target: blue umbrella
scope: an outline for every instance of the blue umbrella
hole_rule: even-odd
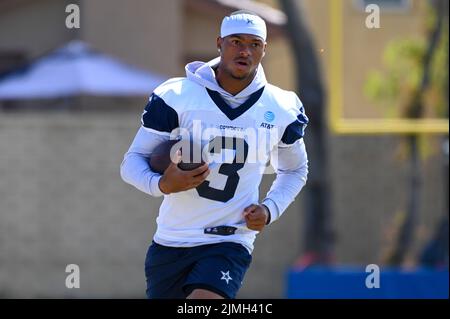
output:
[[[149,95],[160,84],[166,80],[164,77],[147,72],[128,65],[90,48],[85,42],[75,40],[47,55],[40,58],[25,67],[9,73],[0,79],[0,100],[20,99],[57,98],[83,94],[99,96],[136,96]]]

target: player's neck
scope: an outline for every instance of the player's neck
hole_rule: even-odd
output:
[[[216,79],[220,87],[222,87],[224,90],[233,95],[236,95],[247,87],[253,80],[256,74],[256,73],[252,76],[250,76],[244,79],[236,79],[226,72],[219,67],[214,70],[216,75]]]

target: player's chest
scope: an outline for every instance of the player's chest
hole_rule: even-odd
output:
[[[179,117],[179,128],[197,136],[209,136],[213,135],[230,136],[235,136],[235,135],[252,137],[253,136],[272,135],[275,139],[281,130],[281,126],[275,117],[275,113],[262,105],[256,105],[242,113],[230,118],[231,117],[214,105],[208,105],[198,109],[189,110],[182,113]]]

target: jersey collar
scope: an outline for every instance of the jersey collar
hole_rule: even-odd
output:
[[[205,87],[210,97],[221,111],[231,120],[235,119],[244,113],[252,107],[260,98],[264,90],[265,86],[251,94],[245,102],[239,106],[235,108],[231,108],[223,98],[219,92],[211,90]]]

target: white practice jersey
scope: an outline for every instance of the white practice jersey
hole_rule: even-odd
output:
[[[270,158],[275,165],[277,160],[275,151],[295,144],[304,151],[303,138],[304,130],[308,121],[301,103],[296,94],[268,84],[257,90],[240,106],[231,109],[220,94],[186,78],[175,78],[167,81],[158,87],[151,96],[142,116],[142,134],[155,137],[155,142],[141,142],[136,138],[129,152],[150,156],[154,148],[161,140],[179,137],[200,141],[211,172],[204,182],[197,188],[164,196],[157,220],[157,229],[154,239],[157,243],[169,246],[186,247],[226,241],[241,243],[251,252],[257,232],[247,228],[242,214],[246,207],[259,201],[259,186],[264,172],[268,170],[267,163]],[[277,210],[280,215],[297,194],[276,194],[277,190],[273,190],[274,197],[289,197],[284,204],[279,204],[275,198],[268,206],[271,212]],[[227,235],[219,235],[206,231],[220,226],[231,226],[236,231]],[[149,167],[145,174],[157,175]],[[144,189],[151,184],[147,179]],[[306,154],[302,165],[306,166]],[[273,220],[278,216],[271,215]]]

